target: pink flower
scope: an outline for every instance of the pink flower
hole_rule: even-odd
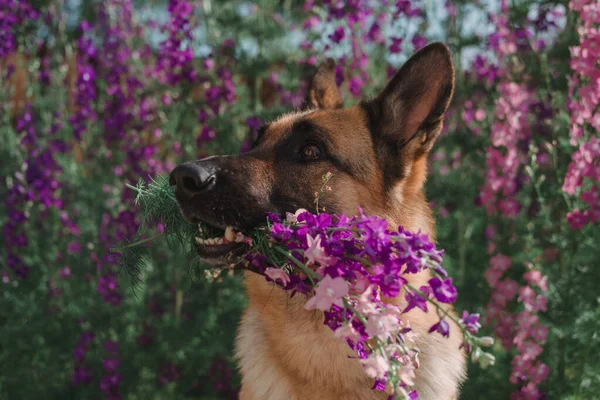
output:
[[[545,326],[540,324],[535,324],[537,325],[532,326],[529,331],[528,333],[534,340],[538,342],[542,342],[542,343],[546,341],[548,333],[548,327]]]
[[[398,373],[399,378],[407,385],[409,386],[413,386],[414,384],[415,374],[415,370],[413,367],[409,366],[403,366],[405,367],[401,367]]]
[[[501,254],[497,254],[490,259],[490,267],[496,269],[501,272],[503,272],[507,270],[511,267],[511,261],[510,257],[505,256]]]
[[[524,360],[534,360],[542,353],[543,349],[540,345],[532,342],[523,342],[521,345],[517,346],[517,349],[521,354]]]
[[[363,293],[369,288],[370,282],[367,276],[362,274],[357,277],[357,278],[352,284],[351,290],[355,293],[361,294]]]
[[[308,247],[305,251],[304,254],[307,259],[309,264],[313,264],[318,263],[322,266],[328,266],[335,260],[331,257],[327,256],[327,255],[324,249],[321,245],[321,237],[318,233],[314,239],[310,234],[307,234],[307,243]]]
[[[550,372],[550,369],[546,364],[542,363],[538,363],[537,367],[536,365],[531,371],[530,370],[532,383],[537,384],[538,384],[546,379]]]
[[[304,213],[308,210],[301,208],[294,213],[293,214],[288,212],[286,214],[286,221],[289,223],[296,223],[299,215],[303,214]]]
[[[361,339],[361,336],[359,332],[349,323],[350,324],[343,325],[337,329],[335,330],[334,335],[335,337],[344,339],[348,339],[356,342],[357,341]]]
[[[547,289],[547,277],[542,275],[543,274],[539,271],[535,270],[534,271],[530,271],[524,274],[524,277],[530,285],[535,285],[539,287],[542,291],[546,291]]]
[[[366,329],[367,334],[371,337],[378,337],[383,340],[387,340],[394,332],[398,330],[399,326],[399,321],[398,317],[390,310],[386,312],[379,314],[372,314],[368,319]]]
[[[486,111],[483,109],[480,108],[476,110],[474,115],[475,119],[475,120],[480,121],[480,122],[484,120],[486,116]]]
[[[288,284],[290,282],[290,278],[288,274],[283,270],[278,268],[269,267],[265,269],[265,275],[267,276],[275,282],[279,280],[284,286]]]
[[[384,379],[386,373],[389,369],[389,362],[382,356],[378,354],[373,353],[366,359],[361,360],[365,373],[370,377],[376,379]]]
[[[366,316],[376,313],[377,309],[375,303],[374,304],[373,286],[369,286],[366,290],[364,290],[358,298],[355,307],[358,312]]]
[[[581,212],[580,210],[575,210],[567,214],[567,220],[573,230],[580,230],[588,223],[588,219],[586,214]]]
[[[327,274],[317,285],[314,296],[308,300],[304,307],[305,309],[310,310],[317,309],[323,311],[329,310],[333,304],[342,307],[343,305],[342,298],[349,293],[349,287],[347,283],[343,278],[339,277],[333,279]]]

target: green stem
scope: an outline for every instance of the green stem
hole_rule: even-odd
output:
[[[300,268],[307,276],[310,280],[314,287],[316,285],[313,278],[321,278],[321,276],[314,271],[309,268],[303,263],[296,258],[289,252],[279,247],[273,247],[276,251],[285,256]]]
[[[135,191],[139,193],[140,193],[144,190],[140,188],[129,184],[125,184],[126,187]]]
[[[156,235],[145,239],[144,239],[125,245],[115,249],[111,249],[111,252],[116,252],[121,250],[139,246],[148,243],[152,242],[160,238],[165,236],[164,233],[160,233]]]

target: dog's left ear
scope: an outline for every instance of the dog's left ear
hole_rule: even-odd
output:
[[[322,63],[317,70],[310,83],[305,101],[305,109],[336,109],[344,107],[341,93],[335,81],[335,63],[333,59],[329,58]]]
[[[441,130],[444,115],[451,101],[454,89],[454,69],[451,54],[446,45],[438,42],[426,46],[412,56],[399,70],[380,94],[373,100],[366,103],[371,120],[384,142],[391,144],[403,153],[408,151],[416,157],[428,152],[437,138]]]

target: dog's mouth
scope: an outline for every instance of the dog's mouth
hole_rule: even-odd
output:
[[[252,240],[232,226],[227,226],[223,229],[203,222],[198,222],[198,232],[195,240],[198,255],[205,261],[214,265],[226,265],[236,263],[248,248]]]

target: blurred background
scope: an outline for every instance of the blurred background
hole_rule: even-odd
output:
[[[132,192],[124,184],[166,173],[180,161],[247,150],[261,123],[302,105],[309,77],[325,56],[336,59],[336,79],[348,106],[376,93],[411,54],[431,41],[443,41],[451,48],[456,66],[457,90],[441,137],[432,153],[427,191],[438,220],[438,245],[445,250],[445,263],[459,290],[457,308],[482,313],[484,333],[496,336],[496,365],[484,370],[472,366],[460,399],[600,399],[600,301],[598,288],[600,253],[598,182],[600,178],[600,5],[594,0],[554,1],[508,0],[264,0],[255,2],[231,0],[164,1],[98,0],[0,0],[0,227],[0,399],[236,399],[239,382],[231,351],[237,324],[245,303],[240,276],[215,276],[191,268],[189,259],[165,245],[153,246],[149,263],[137,287],[119,274],[119,258],[108,249],[134,236],[140,223]]]

